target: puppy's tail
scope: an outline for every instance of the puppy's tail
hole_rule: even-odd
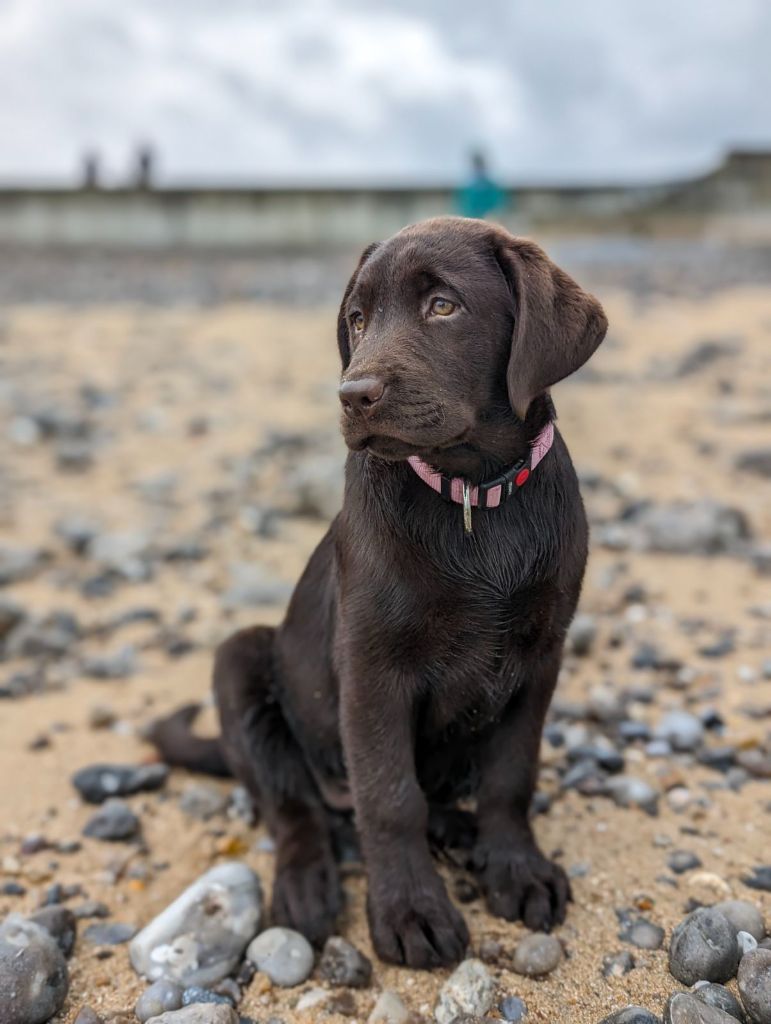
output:
[[[163,761],[170,766],[183,767],[191,771],[221,777],[233,777],[222,753],[219,740],[215,738],[204,738],[196,736],[192,730],[192,725],[201,709],[198,704],[190,704],[182,707],[166,717],[158,719],[151,723],[145,735],[148,741],[154,745],[159,752]]]

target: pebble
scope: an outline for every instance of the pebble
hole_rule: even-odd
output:
[[[113,533],[100,533],[87,544],[87,555],[102,568],[130,582],[137,582],[149,579],[152,574],[152,555],[150,535],[139,531],[125,531]]]
[[[229,803],[229,797],[213,785],[202,783],[192,783],[186,787],[181,796],[179,802],[181,810],[189,816],[202,821],[206,821],[225,812]]]
[[[702,861],[694,852],[681,850],[675,851],[667,858],[667,864],[671,871],[678,875],[702,866]]]
[[[568,630],[566,641],[567,650],[571,653],[581,657],[589,655],[594,647],[597,634],[597,623],[595,617],[584,613],[576,616]]]
[[[614,1012],[603,1019],[599,1024],[661,1024],[661,1020],[649,1011],[641,1007],[635,1005],[631,1005]]]
[[[41,549],[36,549],[16,547],[10,547],[6,545],[0,545],[0,586],[7,586],[31,578],[41,569],[46,560],[46,553]]]
[[[692,985],[701,980],[723,983],[735,976],[739,958],[735,926],[721,913],[711,908],[699,908],[685,918],[674,930],[670,944],[669,967],[671,974],[679,981],[686,985]]]
[[[272,927],[258,935],[249,945],[246,952],[247,959],[270,978],[273,983],[281,987],[292,987],[306,981],[313,969],[314,961],[313,949],[305,937],[292,929],[281,927]]]
[[[623,940],[629,942],[639,948],[649,950],[659,950],[663,944],[665,935],[664,929],[642,917],[630,921],[618,935]]]
[[[127,678],[135,674],[138,668],[137,653],[135,648],[131,645],[126,645],[114,651],[91,656],[83,659],[81,666],[81,671],[85,677],[98,680],[115,680]]]
[[[555,936],[542,933],[535,933],[525,937],[518,945],[513,958],[513,969],[520,974],[532,977],[542,977],[552,972],[561,962],[563,955],[562,947],[559,941]]]
[[[624,537],[627,545],[644,550],[681,554],[713,554],[729,551],[751,536],[750,526],[744,513],[735,508],[723,505],[709,499],[661,506],[643,502],[623,523],[613,524],[624,528]]]
[[[724,914],[737,930],[747,932],[759,942],[763,939],[766,933],[763,917],[757,907],[749,901],[737,900],[726,900],[715,904],[714,909]]]
[[[369,959],[350,943],[340,936],[332,936],[326,942],[319,963],[319,976],[334,985],[353,987],[365,987],[369,985],[372,977],[372,965]]]
[[[44,907],[30,916],[29,920],[43,927],[56,942],[65,957],[69,958],[74,948],[77,934],[77,924],[75,916],[69,909],[61,905],[57,904]]]
[[[163,977],[178,981],[186,987],[193,985],[209,986],[230,974],[237,966],[247,945],[258,931],[263,904],[260,880],[249,867],[241,862],[232,861],[220,864],[206,872],[140,932],[133,939],[130,946],[130,958],[135,971],[153,981]]]
[[[183,988],[175,982],[164,979],[160,979],[148,987],[140,996],[135,1007],[135,1014],[139,1021],[143,1024],[151,1018],[156,1017],[168,1011],[179,1009],[182,1005]]]
[[[506,996],[499,1004],[499,1010],[505,1020],[517,1024],[525,1018],[528,1012],[526,1003],[520,997],[514,996]]]
[[[231,1006],[217,1003],[198,1003],[179,1009],[165,1012],[148,1020],[147,1024],[239,1024],[239,1016]]]
[[[659,794],[657,790],[646,781],[637,777],[628,775],[619,775],[607,780],[606,791],[618,806],[625,807],[637,807],[651,814],[657,813]]]
[[[286,491],[293,495],[294,501],[292,512],[297,515],[308,516],[327,522],[331,521],[341,508],[344,480],[344,461],[336,454],[329,455],[317,455],[297,462],[287,482]]]
[[[264,566],[238,563],[231,566],[229,585],[222,598],[223,607],[227,609],[249,608],[259,606],[282,604],[290,597],[293,588],[291,584],[272,575]]]
[[[753,936],[747,932],[739,930],[737,936],[737,940],[740,957],[742,957],[748,953],[758,948],[758,940]]]
[[[701,1000],[694,994],[680,992],[670,997],[664,1010],[664,1024],[735,1024],[735,1018],[716,1007],[711,1006]]]
[[[438,1024],[451,1024],[457,1018],[465,1015],[484,1017],[493,1004],[497,985],[485,966],[480,960],[472,958],[463,961],[443,984],[435,1010],[435,1019]]]
[[[751,888],[759,890],[771,892],[771,865],[766,865],[753,868],[751,875],[742,878],[743,883]]]
[[[74,1020],[73,1024],[104,1024],[103,1018],[91,1007],[87,1005],[81,1008]]]
[[[654,731],[654,736],[658,739],[667,741],[674,750],[681,752],[695,751],[703,742],[705,731],[704,726],[698,717],[689,712],[677,710],[667,713]]]
[[[2,1024],[43,1024],[61,1009],[69,988],[68,970],[64,955],[54,939],[41,925],[26,920],[17,914],[10,914],[0,926],[0,990],[3,999],[0,1008]]]
[[[100,808],[88,821],[83,830],[83,835],[88,837],[112,842],[127,841],[137,836],[140,830],[140,821],[125,801],[117,798],[113,798],[106,801]]]
[[[705,1004],[720,1010],[739,1021],[744,1022],[745,1018],[743,1010],[739,1002],[730,990],[721,985],[713,983],[705,983],[696,987],[694,991],[695,997]]]
[[[390,990],[382,990],[367,1020],[367,1024],[407,1024],[410,1018],[410,1012],[398,994]]]
[[[301,995],[296,1004],[295,1009],[299,1012],[318,1007],[329,999],[331,993],[326,989],[319,987],[313,987]]]
[[[771,1024],[771,950],[759,948],[743,956],[738,971],[738,988],[749,1019],[755,1024]]]
[[[120,945],[129,942],[135,935],[137,930],[134,926],[124,923],[112,922],[110,923],[96,923],[88,926],[83,933],[86,940],[95,945],[108,946]]]
[[[233,1000],[229,995],[217,993],[213,991],[197,986],[193,986],[183,990],[182,1001],[183,1006],[187,1006],[202,1003],[233,1005]]]
[[[111,797],[132,795],[139,792],[159,790],[165,783],[169,772],[167,765],[157,763],[142,765],[97,764],[88,766],[76,772],[72,779],[72,783],[86,802],[100,804]]]
[[[630,952],[625,950],[618,953],[606,956],[603,960],[603,964],[602,971],[603,977],[621,977],[625,975],[635,968],[636,964],[634,958]]]

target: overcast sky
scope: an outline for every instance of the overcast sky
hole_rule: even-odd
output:
[[[653,180],[692,173],[713,165],[726,145],[771,145],[771,2],[763,0],[340,0],[0,0],[0,180],[72,180],[84,149],[97,148],[111,181],[126,175],[134,146],[145,139],[156,147],[164,182],[341,181],[451,181],[462,175],[469,146],[484,146],[499,177],[514,181]]]

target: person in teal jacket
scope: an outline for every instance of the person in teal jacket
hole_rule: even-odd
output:
[[[459,189],[456,198],[456,207],[459,214],[465,217],[482,219],[502,209],[506,204],[507,196],[503,189],[491,178],[488,172],[485,157],[481,152],[476,151],[471,154],[471,175],[469,181]]]

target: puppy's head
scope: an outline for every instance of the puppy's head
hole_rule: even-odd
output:
[[[525,418],[532,400],[581,366],[605,337],[607,322],[600,304],[547,258],[539,246],[484,222],[459,218],[439,218],[408,227],[389,240],[366,249],[345,291],[338,318],[338,341],[343,367],[340,389],[343,434],[349,447],[397,460],[416,453],[428,458],[460,449],[483,451],[490,438]]]

